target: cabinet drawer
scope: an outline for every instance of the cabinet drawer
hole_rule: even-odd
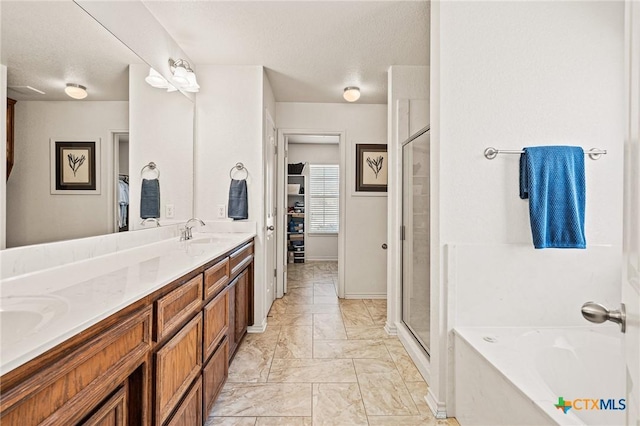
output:
[[[228,376],[229,339],[225,338],[203,370],[204,398],[205,410],[204,412],[206,417],[213,407],[214,403]]]
[[[227,333],[229,326],[229,294],[227,288],[209,303],[204,308],[204,360],[208,359],[219,343]]]
[[[173,332],[187,319],[200,309],[202,300],[202,275],[198,275],[192,279],[156,301],[157,311],[156,341],[159,341]]]
[[[230,276],[229,271],[229,259],[226,258],[204,271],[204,298],[207,300],[221,291],[227,284]]]
[[[254,251],[253,242],[250,242],[230,255],[230,263],[231,275],[232,277],[246,267],[250,263]]]
[[[156,353],[155,387],[156,393],[155,406],[155,424],[160,425],[164,422],[187,390],[195,378],[199,375],[202,362],[202,314],[198,314],[190,321]]]
[[[40,371],[9,391],[2,393],[0,425],[32,425],[75,424],[92,411],[115,388],[117,383],[122,383],[147,354],[151,347],[151,307],[127,318],[124,322],[90,340],[84,345],[51,366]]]
[[[198,379],[185,398],[177,409],[175,414],[167,424],[167,426],[198,426],[203,424],[202,419],[202,381],[200,377]]]
[[[126,415],[127,411],[127,397],[126,386],[123,386],[113,395],[104,402],[97,412],[86,421],[82,423],[82,426],[123,426],[127,425],[127,419]]]

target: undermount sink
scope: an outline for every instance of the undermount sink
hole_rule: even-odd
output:
[[[50,296],[10,296],[0,298],[0,331],[3,342],[15,342],[25,338],[37,331],[56,318],[68,311],[68,304],[61,298]]]

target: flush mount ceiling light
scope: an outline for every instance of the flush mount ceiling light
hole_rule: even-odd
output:
[[[187,61],[182,59],[175,60],[169,59],[169,63],[170,69],[173,75],[172,82],[178,89],[188,92],[198,92],[200,88],[197,82],[195,74]]]
[[[343,96],[345,100],[349,102],[353,102],[357,101],[360,97],[360,89],[357,87],[353,86],[349,86],[344,89],[344,91]]]
[[[86,98],[88,94],[85,86],[79,85],[80,84],[67,83],[65,89],[65,93],[72,98],[77,99],[82,99]]]

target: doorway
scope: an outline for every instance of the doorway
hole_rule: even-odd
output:
[[[280,227],[278,234],[278,262],[281,272],[278,276],[278,297],[282,297],[289,289],[288,283],[311,271],[337,270],[337,280],[333,283],[336,295],[344,298],[344,284],[343,280],[345,187],[344,176],[344,135],[340,132],[327,132],[281,131],[279,137],[279,148],[283,154],[279,168],[278,203],[278,223]]]
[[[113,162],[114,166],[114,174],[115,178],[114,189],[112,198],[113,202],[114,212],[113,232],[123,232],[129,230],[129,222],[130,218],[129,209],[129,132],[113,132],[114,158]]]

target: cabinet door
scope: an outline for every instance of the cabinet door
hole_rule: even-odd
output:
[[[224,340],[217,349],[212,357],[203,369],[204,403],[205,407],[204,416],[207,417],[214,404],[216,399],[228,376],[228,351],[229,349],[228,340]]]
[[[229,325],[229,292],[225,289],[209,303],[204,307],[204,361],[208,359],[227,333]]]
[[[229,303],[229,329],[227,334],[229,341],[229,362],[237,347],[237,343],[235,330],[236,304],[236,290],[238,279],[234,279],[228,287]]]
[[[200,310],[202,305],[203,280],[202,275],[198,275],[187,282],[161,298],[156,303],[157,314],[156,337],[156,341],[160,341],[175,331],[189,318],[196,312]]]
[[[185,398],[177,409],[175,414],[166,426],[199,426],[203,424],[202,417],[202,381],[200,377],[196,382]]]
[[[248,321],[248,303],[249,299],[248,290],[248,274],[246,269],[238,277],[235,292],[235,317],[234,321],[235,327],[235,337],[236,343],[239,343],[247,329]]]
[[[127,426],[127,414],[127,389],[125,385],[103,403],[101,408],[87,420],[81,423],[84,426]]]
[[[156,385],[155,406],[155,424],[160,425],[166,420],[194,380],[200,373],[202,362],[202,315],[200,312],[156,353],[156,374],[155,381]]]

